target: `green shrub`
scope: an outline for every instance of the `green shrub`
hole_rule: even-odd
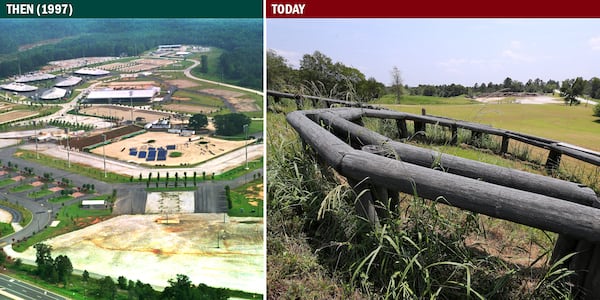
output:
[[[183,153],[179,152],[174,151],[176,152],[171,152],[169,153],[169,157],[175,158],[176,157],[180,157],[183,155],[181,154]]]

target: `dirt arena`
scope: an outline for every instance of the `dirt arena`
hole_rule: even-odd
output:
[[[148,132],[143,134],[139,135],[107,145],[105,147],[106,156],[122,160],[141,164],[154,165],[177,166],[184,164],[196,164],[243,147],[246,141],[229,141],[205,137],[195,141],[189,142],[190,137],[183,137],[176,134],[161,132]],[[153,147],[157,148],[161,147],[166,148],[167,145],[176,145],[176,150],[168,150],[167,159],[164,161],[146,161],[146,158],[141,158],[129,155],[129,149],[135,147],[139,151],[147,151],[148,147]],[[103,147],[99,147],[91,151],[99,155],[103,155]],[[180,157],[169,157],[169,153],[178,152],[182,154]],[[156,142],[149,143],[152,139]]]
[[[129,107],[113,105],[93,105],[93,106],[80,109],[81,112],[88,115],[97,116],[113,116],[123,120],[131,120],[131,108]],[[157,120],[163,118],[173,117],[175,115],[171,113],[152,111],[138,108],[134,108],[133,115],[134,120],[139,117],[145,118],[146,121],[149,122]]]
[[[51,239],[45,242],[53,247],[53,254],[58,255],[63,254],[69,256],[75,269],[85,269],[90,272],[108,275],[115,277],[122,276],[135,281],[137,280],[157,286],[168,286],[168,279],[173,279],[178,274],[186,274],[194,284],[202,283],[216,287],[223,287],[265,294],[265,264],[263,242],[263,218],[227,218],[227,222],[223,224],[223,214],[183,214],[178,217],[181,223],[165,225],[156,223],[160,215],[124,215],[66,234]],[[32,247],[18,256],[23,258],[35,260],[35,249]]]
[[[166,81],[166,82],[179,88],[187,88],[199,86],[201,84],[190,80],[180,79],[178,80],[170,80]]]
[[[216,89],[203,89],[201,91],[209,94],[226,98],[229,103],[235,108],[237,112],[248,112],[257,111],[261,110],[259,106],[255,103],[255,100],[251,99],[243,98],[239,98],[245,95],[242,93],[224,90]]]
[[[39,114],[38,112],[29,111],[21,110],[15,110],[10,112],[2,113],[0,115],[0,124],[4,123],[23,119],[35,116]]]

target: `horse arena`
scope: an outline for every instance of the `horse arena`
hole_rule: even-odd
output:
[[[102,147],[95,148],[91,152],[102,156],[104,151],[107,157],[111,157],[123,161],[131,162],[150,165],[179,166],[187,164],[195,164],[200,163],[237,149],[244,147],[247,141],[228,141],[204,136],[197,140],[189,141],[195,137],[186,137],[171,133],[161,132],[146,132],[146,133],[112,143]],[[149,160],[145,157],[131,155],[131,149],[135,148],[138,153],[142,151],[148,151],[152,148],[166,148],[174,145],[175,149],[168,150],[167,158],[163,161],[157,160]],[[168,155],[174,152],[181,152],[181,157],[171,157]]]

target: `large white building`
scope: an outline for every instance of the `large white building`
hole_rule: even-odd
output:
[[[67,90],[59,88],[54,87],[44,92],[40,97],[40,99],[45,100],[52,100],[59,99],[65,97]]]
[[[29,92],[34,91],[38,89],[38,87],[24,84],[20,83],[9,83],[11,84],[0,85],[0,88],[11,91],[18,92]]]
[[[82,81],[82,78],[73,76],[72,76],[55,84],[56,87],[67,87],[74,86],[78,84]]]
[[[105,70],[90,68],[83,68],[73,72],[76,74],[81,75],[96,76],[100,76],[110,74],[110,72]]]
[[[154,96],[160,92],[160,88],[154,87],[150,89],[138,90],[113,90],[109,89],[105,90],[98,90],[92,91],[88,94],[86,98],[86,102],[95,103],[109,103],[109,102],[114,104],[119,103],[140,102],[147,102],[151,101]]]

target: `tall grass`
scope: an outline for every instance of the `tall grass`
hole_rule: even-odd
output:
[[[267,187],[268,299],[341,299],[348,298],[371,299],[517,299],[568,298],[569,292],[564,269],[543,267],[537,265],[523,266],[491,255],[468,242],[471,236],[487,236],[479,215],[420,198],[416,195],[401,195],[401,204],[396,208],[387,208],[390,218],[381,219],[379,226],[372,226],[354,213],[354,204],[359,197],[345,179],[329,167],[320,163],[312,150],[301,143],[297,134],[285,121],[283,115],[269,113]],[[382,122],[365,119],[365,124],[388,133],[397,133],[394,122]],[[548,250],[535,259],[536,263],[548,255]],[[435,199],[443,203],[444,198]],[[466,135],[460,139],[469,139]]]

